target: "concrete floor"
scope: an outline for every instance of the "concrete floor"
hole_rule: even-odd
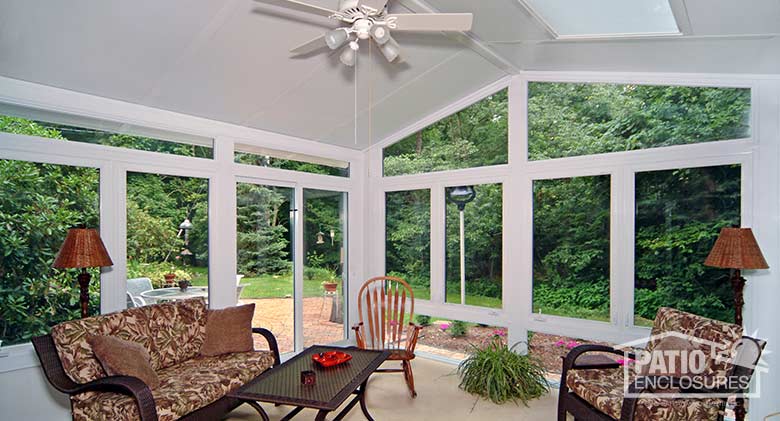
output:
[[[485,400],[479,400],[458,388],[459,379],[455,372],[455,366],[435,361],[418,358],[413,363],[414,374],[418,397],[411,399],[401,374],[389,373],[378,373],[373,375],[369,381],[367,398],[369,411],[377,421],[396,420],[417,420],[434,421],[477,420],[481,421],[504,420],[528,420],[539,421],[554,420],[556,415],[557,389],[553,389],[548,395],[529,403],[529,407],[512,403],[497,405]],[[249,406],[243,405],[227,416],[226,420],[234,421],[261,420],[258,414]],[[272,421],[280,420],[291,408],[262,404]],[[304,409],[294,420],[314,420],[317,411]],[[345,420],[366,420],[358,406],[351,411]]]

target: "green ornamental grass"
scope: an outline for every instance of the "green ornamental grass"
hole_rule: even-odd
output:
[[[545,371],[540,361],[531,355],[521,355],[515,352],[516,344],[510,348],[504,342],[500,336],[495,336],[491,341],[480,347],[474,346],[474,351],[458,366],[458,373],[461,378],[460,388],[468,392],[488,399],[497,404],[502,404],[508,401],[522,401],[524,405],[528,406],[528,401],[539,397],[549,391],[549,386],[545,378]]]

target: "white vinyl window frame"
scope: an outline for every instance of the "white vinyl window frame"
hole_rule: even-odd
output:
[[[135,172],[207,179],[209,183],[209,304],[213,309],[235,305],[236,241],[236,182],[241,179],[264,180],[270,183],[292,183],[302,188],[313,188],[348,193],[348,224],[347,253],[350,264],[347,270],[350,280],[363,279],[363,244],[362,229],[362,180],[354,175],[364,173],[363,152],[180,114],[6,78],[0,77],[0,103],[40,109],[88,118],[120,122],[135,126],[214,138],[214,159],[197,158],[70,141],[59,141],[31,136],[0,133],[0,159],[5,159],[96,168],[100,171],[100,233],[115,265],[101,272],[101,314],[125,309],[126,303],[126,223],[126,184],[128,172]],[[252,145],[349,162],[352,176],[338,177],[234,163],[235,144]],[[0,373],[39,365],[30,343],[3,347],[0,356]],[[350,282],[346,296],[353,294],[357,282]],[[351,308],[346,320],[354,320]]]
[[[384,194],[391,191],[431,189],[431,300],[418,300],[418,312],[461,320],[509,327],[509,343],[526,342],[528,330],[617,343],[646,337],[649,329],[634,326],[634,179],[637,172],[736,164],[741,165],[741,218],[744,226],[754,225],[752,214],[757,135],[762,129],[759,119],[762,103],[772,91],[764,88],[772,78],[746,75],[668,74],[568,72],[523,72],[515,76],[498,81],[444,108],[378,143],[367,151],[369,196],[368,206],[375,211],[367,215],[373,241],[369,242],[369,272],[384,274],[385,233]],[[528,82],[610,83],[673,86],[730,87],[751,89],[751,136],[743,139],[724,140],[630,151],[532,161],[527,159],[528,115]],[[604,322],[532,313],[533,206],[533,180],[564,178],[608,174],[611,181],[610,196],[610,322]],[[503,186],[503,256],[502,309],[492,309],[444,302],[444,206],[444,188],[451,186],[501,182]],[[384,148],[508,86],[509,90],[509,163],[502,165],[388,177],[382,177]]]

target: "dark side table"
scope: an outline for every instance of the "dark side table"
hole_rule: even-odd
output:
[[[368,378],[391,354],[387,351],[378,351],[364,350],[354,347],[345,348],[322,346],[312,346],[279,366],[265,372],[247,384],[231,392],[227,396],[243,401],[253,407],[265,421],[270,420],[258,402],[296,406],[281,421],[288,421],[305,408],[318,409],[316,421],[325,420],[326,415],[340,407],[350,396],[355,395],[343,410],[333,419],[340,420],[359,402],[362,411],[368,420],[373,421],[366,406],[365,395]],[[322,368],[310,358],[314,354],[335,350],[345,352],[353,356],[349,362],[330,368]],[[310,370],[316,372],[316,385],[301,385],[301,371]]]

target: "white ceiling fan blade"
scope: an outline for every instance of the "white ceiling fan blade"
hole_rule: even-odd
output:
[[[387,16],[385,20],[389,28],[398,31],[468,31],[472,28],[473,16],[471,13],[437,13],[433,14],[392,14]]]
[[[358,0],[358,7],[365,6],[373,9],[378,11],[382,11],[386,6],[389,0]]]
[[[320,49],[327,46],[325,39],[325,35],[322,35],[313,39],[290,50],[290,53],[294,55],[302,55],[310,53]]]
[[[313,5],[295,0],[254,0],[259,2],[272,4],[304,12],[316,14],[322,16],[329,17],[339,12]]]

